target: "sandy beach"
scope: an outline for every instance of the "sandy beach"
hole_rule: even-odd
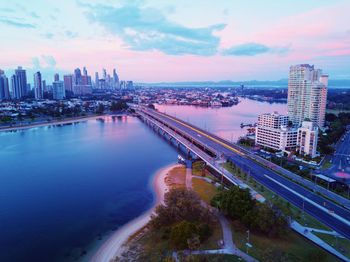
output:
[[[103,117],[103,115],[101,116],[91,116],[74,118],[62,120],[53,121],[49,122],[37,123],[22,125],[15,126],[9,127],[0,127],[0,132],[3,131],[12,131],[28,129],[36,127],[51,126],[66,124],[75,123],[81,122],[93,119],[96,119],[100,117]]]
[[[164,195],[167,190],[167,186],[165,182],[165,178],[168,172],[175,167],[182,165],[177,164],[171,164],[157,171],[157,172],[153,178],[152,184],[156,195],[156,199],[153,206],[148,210],[140,216],[132,220],[123,226],[110,236],[97,250],[88,261],[93,262],[110,262],[114,258],[120,255],[123,251],[123,245],[128,239],[128,238],[134,234],[149,222],[151,214],[152,214],[156,206],[164,202]]]

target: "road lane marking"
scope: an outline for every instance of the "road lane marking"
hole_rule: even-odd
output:
[[[278,181],[265,174],[264,175],[265,177],[291,192],[301,198],[305,201],[308,202],[321,210],[330,214],[334,217],[343,222],[349,226],[350,226],[350,222],[346,219],[340,216],[335,213],[331,213],[332,211],[318,204],[302,195],[295,191],[284,185]]]
[[[188,128],[189,128],[194,131],[208,138],[213,141],[218,143],[236,153],[242,156],[245,155],[245,154],[221,141],[199,130],[178,120],[177,119],[172,117],[165,114],[161,114],[161,115],[170,119]]]

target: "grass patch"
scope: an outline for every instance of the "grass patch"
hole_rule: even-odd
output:
[[[220,248],[218,244],[219,240],[223,239],[222,238],[222,231],[221,226],[218,220],[217,219],[213,225],[211,225],[212,230],[212,234],[207,240],[202,243],[201,244],[199,249],[204,250],[216,249]]]
[[[173,250],[172,246],[169,243],[165,236],[167,234],[164,228],[157,230],[151,230],[147,232],[136,242],[142,246],[142,250],[139,258],[142,259],[138,261],[167,261],[164,259],[170,258]],[[215,249],[219,249],[218,243],[221,238],[222,240],[222,234],[221,227],[218,220],[214,222],[211,226],[212,230],[212,235],[205,241],[200,245],[199,250]],[[230,258],[234,258],[234,256],[225,258],[226,260],[197,260],[197,256],[193,257],[194,260],[188,260],[191,261],[237,261],[235,260],[227,260]],[[203,255],[203,258],[211,258],[211,256]]]
[[[193,189],[200,197],[202,199],[207,203],[210,204],[211,199],[212,199],[217,192],[217,189],[213,184],[209,183],[206,181],[199,178],[194,178],[196,177],[192,178],[192,185]]]
[[[287,234],[279,238],[272,238],[265,235],[250,232],[250,243],[254,246],[247,251],[252,256],[262,261],[314,261],[323,262],[339,261],[335,257],[313,244],[298,234],[290,230]],[[233,221],[232,224],[234,241],[238,248],[245,252],[246,252],[247,233],[247,228],[238,221]]]
[[[279,206],[283,210],[290,209],[287,211],[291,213],[291,217],[301,224],[301,225],[326,230],[330,230],[330,228],[320,222],[307,213],[302,214],[302,211],[297,207],[290,203],[286,200],[284,198],[280,197],[272,191],[266,187],[258,183],[250,177],[246,176],[246,178],[241,174],[235,170],[227,163],[223,164],[223,165],[226,170],[243,180],[247,184],[260,194],[265,197],[265,199]]]
[[[314,234],[333,247],[344,255],[348,257],[350,257],[350,240],[349,240],[345,238],[336,237],[332,235],[317,232],[313,232],[313,234]]]
[[[196,176],[205,176],[205,167],[204,169],[205,163],[202,161],[197,161],[192,164],[192,174]]]
[[[321,168],[321,170],[325,170],[330,168],[331,166],[332,168],[332,163],[328,162],[330,161],[325,161]]]

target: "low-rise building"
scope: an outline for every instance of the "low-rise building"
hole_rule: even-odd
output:
[[[256,145],[258,145],[276,150],[280,150],[284,152],[288,152],[295,151],[302,155],[308,155],[313,158],[317,156],[317,146],[318,128],[312,121],[303,121],[301,127],[288,127],[288,116],[281,115],[276,112],[272,114],[261,114],[258,118],[258,124],[256,128],[255,141]]]
[[[302,121],[302,126],[298,128],[297,145],[298,145],[297,150],[301,155],[308,155],[313,158],[317,156],[317,151],[318,131],[318,127],[311,121]]]
[[[296,149],[297,143],[297,129],[288,127],[288,117],[274,112],[276,113],[270,114],[263,114],[259,115],[258,120],[258,124],[256,128],[256,132],[255,141],[256,144],[276,150],[287,151],[289,152]]]

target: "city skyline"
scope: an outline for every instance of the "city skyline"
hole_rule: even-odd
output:
[[[220,1],[213,4],[209,1],[188,3],[164,3],[160,1],[119,1],[115,2],[89,1],[62,1],[58,3],[44,3],[40,1],[29,1],[25,3],[13,1],[0,4],[0,27],[3,37],[1,48],[2,58],[0,66],[10,76],[18,65],[22,65],[30,76],[40,70],[43,79],[51,80],[56,71],[62,76],[78,67],[86,66],[92,76],[97,70],[101,75],[101,69],[106,67],[110,71],[115,67],[123,78],[141,82],[228,80],[276,80],[289,77],[287,73],[290,65],[306,63],[315,64],[324,69],[335,79],[349,79],[350,55],[350,35],[348,10],[350,3],[346,1],[285,1],[283,5],[272,1],[245,4],[241,2]]]

